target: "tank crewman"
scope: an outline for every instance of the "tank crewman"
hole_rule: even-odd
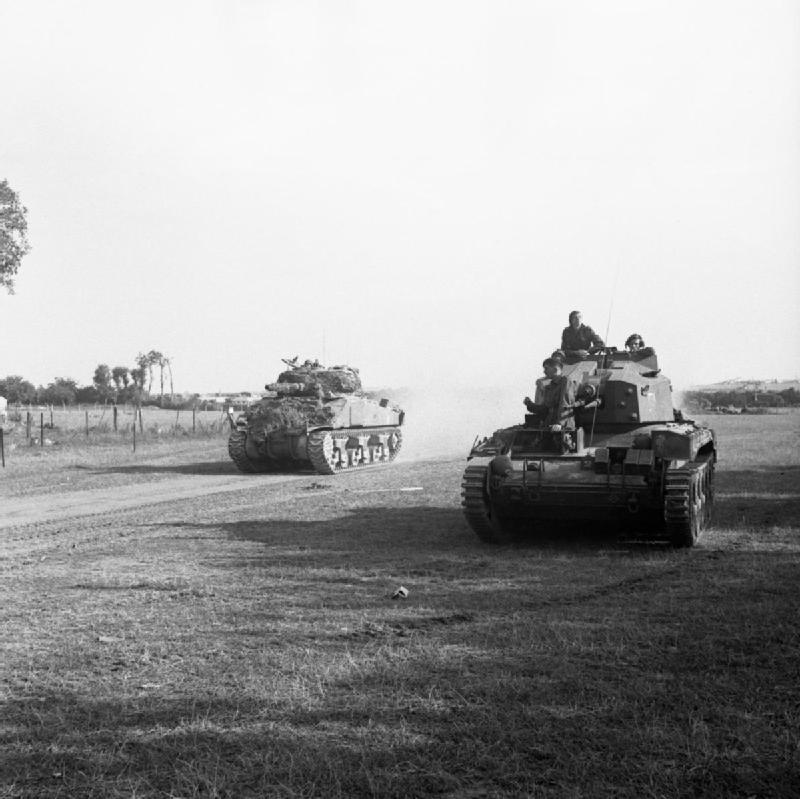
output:
[[[566,359],[566,353],[560,349],[556,349],[550,356],[551,359],[559,361],[563,365]]]
[[[575,409],[584,405],[584,401],[576,400],[575,383],[562,374],[563,363],[555,358],[546,358],[543,363],[544,372],[549,381],[543,388],[542,402],[537,404],[526,396],[523,401],[529,413],[537,417],[539,422],[548,426],[560,426],[566,429],[574,429],[575,425],[574,416]]]
[[[625,340],[625,348],[630,352],[635,352],[645,348],[645,342],[639,334],[633,333]]]
[[[568,355],[586,356],[592,349],[605,347],[604,342],[589,326],[582,324],[582,316],[580,311],[574,310],[569,314],[569,325],[563,330],[562,335],[561,349]]]

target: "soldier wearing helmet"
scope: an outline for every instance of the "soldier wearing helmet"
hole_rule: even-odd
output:
[[[563,330],[562,335],[561,349],[569,356],[575,356],[584,357],[594,350],[605,346],[603,341],[593,330],[590,326],[582,324],[582,315],[580,311],[574,310],[569,314],[569,325]]]

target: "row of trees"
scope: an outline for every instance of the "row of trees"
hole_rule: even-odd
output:
[[[141,353],[136,357],[136,367],[116,366],[110,367],[106,364],[99,364],[94,373],[92,386],[96,392],[98,401],[103,402],[114,401],[118,402],[139,401],[153,396],[152,389],[155,371],[158,370],[159,380],[159,403],[164,404],[165,375],[168,381],[170,402],[174,396],[173,377],[170,358],[159,351],[152,350],[145,354]]]
[[[154,400],[156,396],[161,407],[172,407],[185,403],[186,398],[180,397],[177,403],[174,392],[172,371],[170,358],[158,351],[152,350],[147,353],[141,353],[135,358],[135,367],[100,365],[95,368],[92,385],[78,386],[76,381],[70,378],[58,377],[46,387],[34,385],[19,375],[12,375],[0,380],[0,395],[5,397],[9,403],[67,405],[78,403],[141,403]],[[153,385],[157,373],[159,393],[154,396]],[[165,379],[169,387],[169,394],[165,398]]]

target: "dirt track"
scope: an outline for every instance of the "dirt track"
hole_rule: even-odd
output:
[[[3,503],[3,515],[0,519],[0,529],[109,513],[135,508],[142,510],[147,507],[235,491],[252,491],[279,483],[303,479],[309,476],[283,475],[231,476],[199,475],[189,476],[173,475],[168,479],[153,483],[135,483],[104,488],[97,488],[51,493],[44,496],[27,496],[5,499]]]

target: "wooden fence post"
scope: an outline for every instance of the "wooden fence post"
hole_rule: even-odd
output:
[[[133,451],[135,454],[136,450],[136,419],[134,414],[134,418],[132,426],[133,440]]]
[[[113,428],[114,432],[118,432],[118,409],[116,403],[113,406]]]
[[[29,442],[31,435],[32,415],[29,409],[26,413],[26,437]]]
[[[44,446],[44,414],[42,411],[40,414],[40,447],[43,448]]]
[[[50,426],[52,430],[54,427],[53,412],[53,408],[52,403],[49,408],[50,422]]]
[[[193,406],[192,411],[192,430],[193,434],[196,433],[196,406]]]
[[[141,434],[143,435],[143,425],[142,410],[140,405],[137,410],[138,410],[139,428]]]
[[[85,412],[85,426],[86,436],[88,439],[89,435],[89,412],[87,409]]]
[[[0,427],[0,459],[2,462],[2,467],[5,468],[4,440],[4,431],[2,427]]]

